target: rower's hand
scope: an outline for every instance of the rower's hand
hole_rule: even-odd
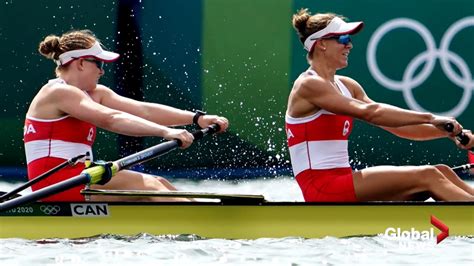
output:
[[[459,122],[454,118],[434,115],[432,121],[431,119],[431,124],[435,126],[439,129],[445,132],[449,133],[450,138],[451,137],[455,137],[457,135],[462,132],[463,128]],[[453,128],[449,130],[448,131],[447,125],[451,125],[449,126]]]
[[[450,137],[455,143],[458,147],[462,149],[473,150],[474,148],[474,136],[471,130],[467,130],[466,129],[462,130],[463,135],[465,135],[469,140],[469,142],[468,143],[464,145],[461,143],[459,138],[455,137]]]
[[[227,129],[229,125],[228,119],[224,117],[213,115],[203,115],[199,117],[198,121],[197,121],[200,127],[203,128],[209,127],[210,125],[215,124],[219,125],[220,130],[218,131],[221,132],[225,132]]]
[[[182,129],[178,129],[168,128],[166,133],[163,137],[168,140],[172,140],[177,139],[181,141],[181,146],[179,147],[184,149],[187,148],[193,143],[194,137],[191,133],[186,130]]]

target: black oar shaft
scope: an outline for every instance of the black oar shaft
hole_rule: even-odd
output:
[[[131,167],[137,164],[142,163],[155,158],[159,156],[163,155],[179,147],[177,139],[172,141],[168,141],[152,147],[146,149],[118,160],[115,162],[117,165],[119,170]]]
[[[146,149],[118,160],[114,162],[118,166],[118,170],[119,170],[131,167],[137,164],[145,162],[167,153],[181,146],[181,140],[171,140]],[[215,133],[219,130],[219,125],[215,124],[209,127],[193,132],[192,132],[195,141],[203,138],[204,136]]]
[[[181,140],[172,140],[157,145],[115,161],[115,162],[119,168],[119,170],[133,166],[137,164],[145,162],[167,153],[181,146]],[[195,141],[201,139],[205,136],[219,131],[219,127],[216,123],[206,128],[196,131],[192,132]]]
[[[85,184],[89,182],[89,178],[86,174],[82,174],[75,177],[66,180],[36,191],[30,194],[21,197],[15,198],[0,204],[0,212],[8,210],[27,203],[33,202],[51,195],[61,192],[79,185]]]
[[[0,195],[0,200],[2,200],[10,198],[11,196],[16,194],[44,179],[50,176],[60,170],[66,167],[66,166],[75,164],[78,160],[88,155],[84,154],[83,154],[72,158],[62,163],[42,174],[29,181],[24,184],[1,196]]]

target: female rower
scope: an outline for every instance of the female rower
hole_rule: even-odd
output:
[[[374,101],[367,96],[360,84],[350,77],[336,75],[337,70],[347,67],[349,54],[353,46],[350,35],[355,34],[363,28],[363,22],[346,23],[343,17],[330,13],[311,15],[306,8],[293,15],[292,23],[304,47],[308,51],[307,58],[310,67],[297,78],[289,96],[286,117],[286,130],[293,171],[306,201],[334,201],[352,202],[359,201],[424,200],[430,197],[436,200],[451,201],[474,201],[474,189],[465,183],[447,165],[423,166],[376,166],[353,172],[349,164],[348,147],[348,138],[353,126],[353,117],[378,126],[400,137],[415,140],[427,140],[453,136],[461,131],[462,127],[455,119],[407,110]],[[454,132],[450,135],[443,127],[450,122],[454,127]]]
[[[117,60],[120,54],[103,50],[100,42],[90,30],[79,30],[66,33],[59,37],[54,35],[47,36],[39,45],[39,52],[56,63],[56,78],[51,80],[41,88],[32,101],[26,114],[24,138],[29,180],[34,178],[70,158],[90,152],[96,136],[96,126],[117,133],[132,136],[158,136],[169,140],[176,139],[181,140],[183,149],[189,147],[193,141],[193,135],[183,129],[170,128],[169,126],[180,126],[195,123],[203,128],[215,123],[219,125],[222,132],[228,128],[228,122],[226,118],[214,115],[205,115],[201,112],[195,113],[160,104],[136,101],[119,95],[109,88],[97,83],[104,73],[103,64]],[[164,178],[128,170],[119,171],[106,185],[93,185],[92,188],[104,189],[173,191],[177,189]],[[80,163],[73,167],[68,167],[34,185],[32,189],[37,190],[79,174],[84,168],[84,164]],[[85,201],[84,197],[79,193],[83,186],[79,186],[45,199],[49,201]],[[117,198],[103,196],[92,196],[91,200],[120,200]],[[158,200],[159,198],[146,198],[137,200]]]

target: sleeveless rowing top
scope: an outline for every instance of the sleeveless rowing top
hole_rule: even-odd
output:
[[[28,116],[25,118],[24,131],[24,139],[27,164],[35,160],[46,157],[52,157],[66,159],[66,160],[78,155],[88,152],[92,155],[92,148],[96,135],[96,126],[69,116],[65,116],[57,119],[40,119]],[[60,79],[49,80],[48,86],[54,86],[57,84],[65,84],[65,80]]]
[[[24,127],[24,141],[28,173],[28,178],[32,179],[47,171],[61,163],[75,156],[88,152],[92,158],[92,146],[95,140],[96,134],[96,127],[90,123],[82,121],[68,115],[63,117],[55,119],[41,119],[29,116],[26,116]],[[33,191],[53,184],[69,178],[78,174],[84,169],[84,163],[79,163],[74,166],[69,166],[32,186]],[[58,201],[82,201],[83,197],[79,194],[80,186],[65,193],[60,193],[45,200]],[[49,81],[47,86],[55,86],[59,84],[65,84],[64,80],[58,78]]]
[[[310,169],[316,170],[342,168],[350,168],[348,150],[348,138],[352,130],[353,124],[352,116],[338,115],[322,109],[314,114],[306,117],[296,118],[289,116],[287,113],[285,117],[287,138],[292,167],[295,176],[304,171]],[[336,85],[344,96],[352,98],[352,94],[336,75],[335,79]],[[317,77],[317,73],[313,70],[308,70],[301,75],[305,75]]]

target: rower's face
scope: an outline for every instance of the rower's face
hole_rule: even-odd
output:
[[[333,63],[337,70],[348,66],[348,60],[350,52],[353,46],[351,40],[340,41],[343,39],[338,37],[340,36],[336,36],[333,38],[324,40],[326,47],[325,55],[329,60],[329,61]]]
[[[85,85],[84,83],[84,88],[86,91],[90,91],[95,89],[101,77],[105,72],[103,68],[103,62],[98,60],[94,58],[83,58],[81,64],[82,62],[82,75],[84,79]]]

